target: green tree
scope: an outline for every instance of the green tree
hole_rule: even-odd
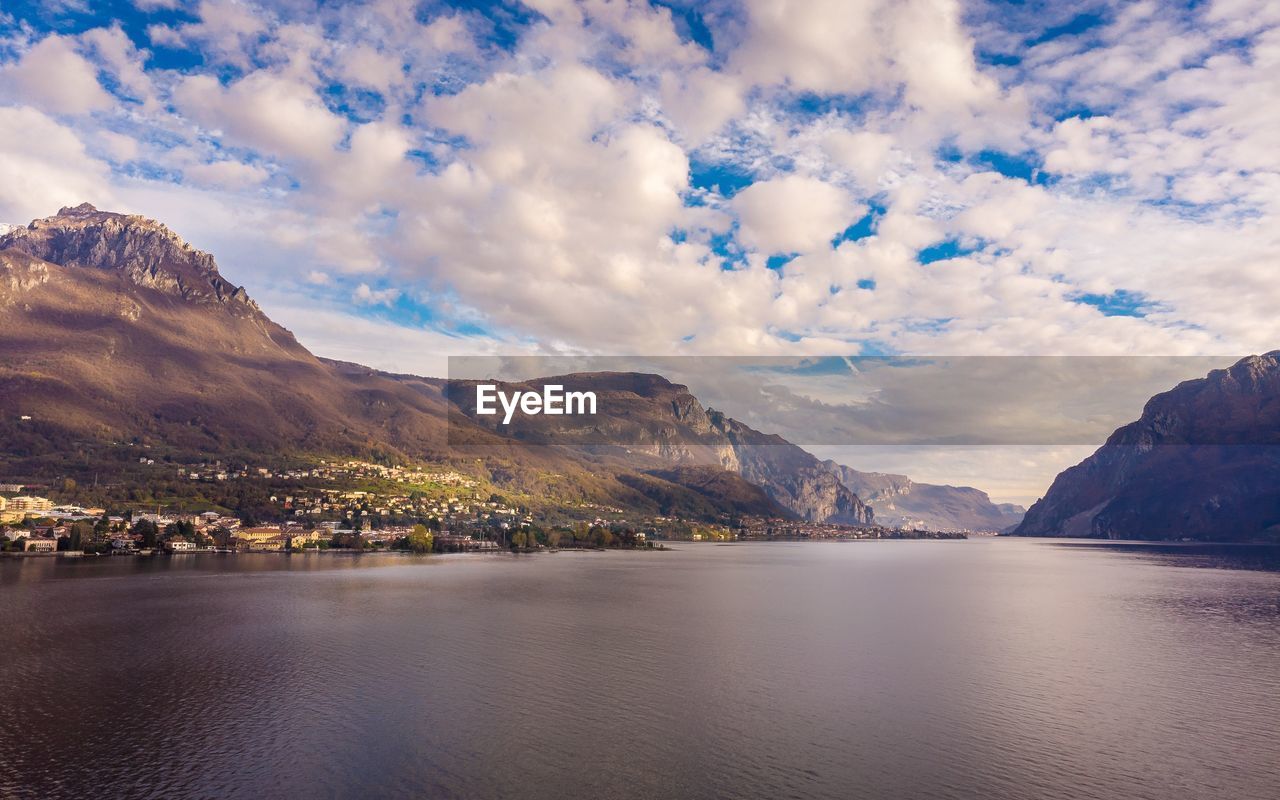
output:
[[[428,553],[433,550],[434,542],[434,535],[425,525],[419,524],[414,526],[411,532],[407,538],[408,549],[416,553]]]
[[[225,549],[231,546],[233,536],[231,530],[224,526],[218,526],[212,532],[212,538],[215,545],[219,548]]]
[[[77,521],[70,526],[69,533],[69,540],[68,549],[74,551],[78,551],[83,549],[85,544],[90,540],[94,532],[93,527],[85,521]]]
[[[158,546],[159,540],[159,532],[158,527],[154,521],[146,519],[140,519],[132,525],[131,531],[136,535],[141,536],[141,547],[153,549]]]
[[[196,533],[194,523],[187,520],[182,520],[165,526],[164,533],[166,539],[177,538],[192,542],[196,542]]]

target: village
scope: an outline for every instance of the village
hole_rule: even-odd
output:
[[[571,547],[650,547],[657,541],[730,541],[964,538],[965,534],[746,516],[709,521],[657,515],[629,515],[624,509],[582,501],[535,509],[486,490],[477,479],[448,468],[390,466],[362,461],[320,461],[312,466],[274,467],[213,463],[161,464],[140,457],[139,467],[178,484],[251,485],[264,493],[264,506],[251,513],[206,506],[171,508],[164,503],[115,502],[91,505],[65,501],[75,493],[74,482],[65,481],[57,500],[35,492],[49,487],[0,482],[0,551],[7,555],[139,555],[201,553],[287,553],[432,551],[437,552],[492,551]]]

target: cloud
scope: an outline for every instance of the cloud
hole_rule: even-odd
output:
[[[199,20],[175,26],[153,25],[147,30],[150,41],[156,45],[178,48],[198,47],[217,59],[245,68],[251,65],[258,40],[270,29],[273,20],[255,7],[235,0],[200,0],[196,10]]]
[[[173,97],[178,107],[192,119],[228,138],[230,142],[285,160],[323,160],[329,156],[344,135],[346,126],[341,118],[329,110],[310,85],[260,69],[226,87],[212,76],[196,75],[184,79],[174,88]]]
[[[64,205],[74,205],[87,201],[109,206],[112,198],[108,165],[91,158],[75,132],[34,108],[0,108],[0,176],[0,219],[13,223],[26,221],[51,214]]]
[[[113,100],[98,82],[96,67],[77,51],[74,40],[67,37],[51,35],[39,41],[15,63],[0,69],[0,86],[7,86],[17,99],[50,113],[64,115],[78,115],[112,108]]]
[[[785,177],[753,184],[736,195],[732,204],[742,220],[741,238],[746,245],[766,253],[808,252],[829,244],[831,240],[863,212],[843,191],[818,179],[789,175]]]
[[[740,46],[732,53],[731,65],[752,83],[784,86],[793,91],[848,95],[870,93],[892,95],[901,90],[907,103],[927,113],[965,113],[991,105],[999,99],[997,82],[979,71],[973,52],[973,42],[960,25],[960,5],[946,0],[908,0],[904,3],[873,0],[751,0],[745,3],[746,31]]]
[[[269,177],[269,173],[261,167],[237,161],[226,160],[217,162],[191,165],[184,170],[184,178],[199,185],[228,189],[242,189],[259,185]]]
[[[29,32],[13,46],[24,55],[0,68],[22,77],[31,58],[71,57],[80,97],[64,106],[93,111],[51,134],[49,148],[83,171],[80,178],[25,142],[0,143],[0,156],[35,199],[77,190],[164,202],[144,210],[207,236],[212,201],[253,208],[256,250],[238,245],[236,235],[213,236],[249,282],[306,283],[310,274],[359,275],[365,285],[430,298],[434,309],[554,350],[802,353],[883,350],[907,352],[1236,352],[1267,347],[1277,334],[1268,267],[1280,255],[1275,103],[1280,21],[1262,6],[1220,2],[1175,13],[1152,3],[1112,9],[1084,36],[1045,32],[1065,20],[940,0],[903,2],[718,2],[698,9],[699,35],[669,10],[645,2],[546,2],[528,20],[442,5],[425,18],[403,3],[338,6],[202,3],[191,21],[153,29],[148,41],[106,17],[73,37]],[[2,101],[42,131],[59,102],[14,82]],[[1142,316],[1115,314],[1078,298],[1119,293],[1142,298]],[[143,47],[189,48],[194,64],[165,70]],[[779,271],[765,268],[774,253],[800,254]],[[271,272],[245,268],[253,257],[271,265]]]
[[[393,287],[375,290],[365,283],[360,283],[352,294],[352,299],[357,303],[363,305],[390,305],[400,297],[400,290]]]
[[[92,51],[103,70],[115,80],[119,87],[118,93],[138,102],[148,110],[156,110],[155,90],[150,77],[144,67],[146,53],[139,50],[118,24],[109,28],[96,28],[85,31],[80,40]]]

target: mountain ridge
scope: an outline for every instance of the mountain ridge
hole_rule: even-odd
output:
[[[1117,429],[1094,454],[1058,475],[1044,497],[1033,504],[1013,534],[1033,536],[1076,536],[1116,539],[1192,539],[1222,541],[1280,541],[1280,395],[1280,350],[1243,358],[1231,366],[1182,383],[1149,399],[1139,419]]]
[[[935,530],[956,530],[990,532],[1000,532],[1020,522],[1025,511],[1020,505],[1006,503],[994,503],[986,492],[973,487],[922,483],[903,475],[888,473],[864,472],[828,459],[822,464],[868,504],[876,509],[876,517],[882,524],[904,527],[919,527]]]

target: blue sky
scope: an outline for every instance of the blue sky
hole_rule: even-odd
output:
[[[1113,3],[798,0],[441,2],[64,2],[6,3],[0,11],[0,221],[19,224],[80,202],[157,217],[217,258],[224,272],[316,352],[401,371],[440,373],[448,354],[1099,354],[1220,355],[1272,349],[1278,340],[1273,273],[1280,254],[1280,9],[1262,0]]]

